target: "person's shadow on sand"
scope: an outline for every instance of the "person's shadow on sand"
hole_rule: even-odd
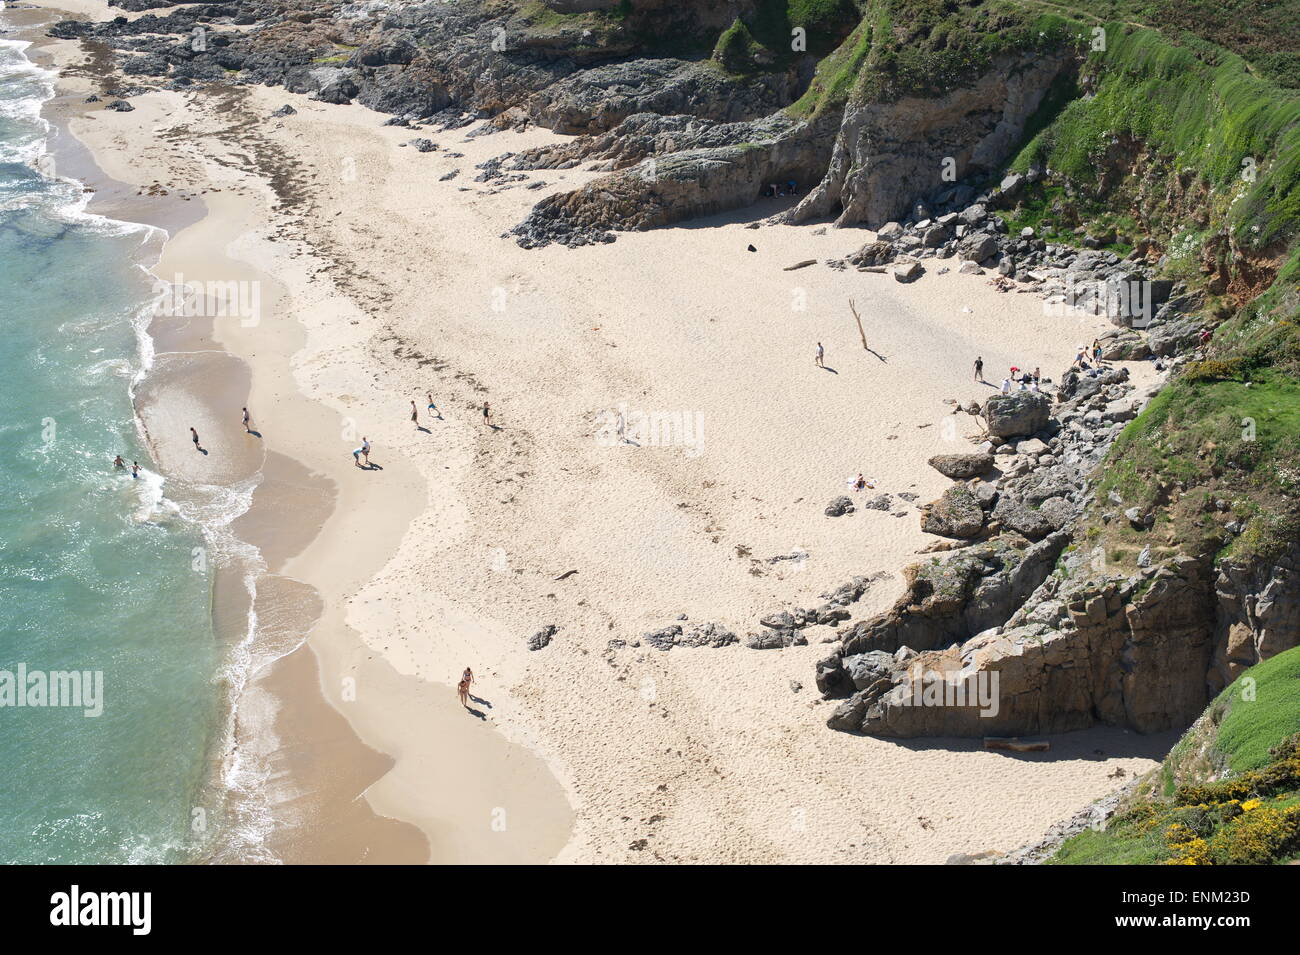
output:
[[[469,707],[464,707],[467,713],[480,719],[481,720],[486,721],[487,717],[485,713],[480,710]]]
[[[485,699],[470,694],[469,699],[473,702],[489,709],[492,708],[492,704]]]
[[[831,373],[838,375],[839,373],[835,368],[828,366],[819,366],[824,370]]]
[[[417,426],[417,431],[427,434],[431,434],[430,429],[422,425]]]
[[[868,347],[866,350],[883,362],[888,364],[888,359],[883,355]]]
[[[362,465],[360,469],[370,471],[381,471],[384,469],[379,464],[372,462],[368,464]]]
[[[261,439],[263,436],[261,432],[256,430],[248,430],[246,433],[251,436]]]

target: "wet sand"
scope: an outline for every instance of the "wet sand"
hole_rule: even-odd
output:
[[[248,633],[251,606],[258,628],[246,649],[257,662],[235,701],[234,733],[214,759],[214,782],[238,785],[226,811],[233,838],[216,851],[211,862],[280,861],[295,863],[391,863],[485,861],[547,861],[564,842],[568,809],[560,788],[551,781],[559,812],[545,798],[528,801],[547,822],[495,833],[483,805],[509,805],[519,766],[544,786],[549,775],[543,763],[516,752],[487,727],[470,727],[452,693],[401,677],[348,645],[358,639],[337,621],[342,589],[330,601],[284,566],[295,558],[304,563],[315,540],[337,512],[334,480],[278,449],[287,445],[265,435],[268,423],[286,422],[304,436],[293,410],[333,435],[343,431],[336,418],[301,398],[288,365],[303,338],[292,320],[241,339],[248,353],[238,357],[223,339],[222,325],[254,325],[211,296],[184,314],[160,313],[151,324],[155,364],[137,392],[137,412],[159,469],[182,498],[188,486],[230,486],[257,481],[250,508],[230,525],[239,537],[259,549],[261,566],[254,570],[256,596],[250,600],[246,564],[227,563],[213,571],[213,614],[222,642],[237,649]],[[256,288],[270,316],[285,290],[264,274],[224,256],[224,248],[248,222],[260,219],[254,199],[241,199],[238,214],[214,217],[211,204],[226,198],[146,184],[133,187],[107,175],[80,142],[65,133],[71,120],[88,112],[82,102],[90,89],[102,86],[90,60],[72,56],[86,68],[67,71],[45,113],[60,131],[53,139],[58,173],[83,180],[96,196],[88,211],[165,228],[172,234],[153,272],[165,280],[183,279],[203,287],[241,281]],[[373,809],[366,792],[394,768],[395,760],[362,741],[342,711],[355,686],[400,701],[400,719],[420,721],[442,738],[403,780],[431,810],[420,826],[383,816]],[[403,530],[399,511],[389,521],[372,522],[364,532],[366,561],[354,549],[345,562],[328,555],[317,566],[363,580],[381,565]],[[476,773],[469,787],[457,779],[474,760],[436,727],[452,719],[464,728],[476,749],[498,757],[505,770]],[[252,436],[240,425],[240,409],[255,398],[276,408],[277,414],[254,412]],[[339,671],[325,683],[315,645],[323,645]],[[541,840],[513,837],[510,831],[554,833]],[[405,486],[414,509],[419,497],[418,479]],[[457,787],[441,811],[438,789]],[[189,426],[197,428],[203,452],[190,442]],[[430,832],[437,833],[440,850],[430,857]],[[277,348],[274,368],[257,368]],[[465,793],[479,796],[471,811],[465,805]],[[41,63],[41,49],[29,51]]]

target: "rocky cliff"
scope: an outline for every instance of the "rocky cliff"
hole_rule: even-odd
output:
[[[1044,57],[1036,52],[1002,57],[970,84],[937,97],[907,96],[892,102],[853,102],[844,112],[827,172],[790,215],[790,221],[800,222],[834,216],[837,225],[863,224],[875,229],[892,220],[905,218],[915,200],[949,190],[957,181],[998,170],[1022,140],[1027,123],[1058,76],[1075,62],[1070,50],[1058,50]]]

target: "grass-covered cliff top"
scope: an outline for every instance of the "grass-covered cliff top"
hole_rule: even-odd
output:
[[[1147,237],[1162,275],[1185,281],[1205,302],[1190,318],[1215,330],[1211,347],[1173,381],[1121,435],[1101,471],[1100,499],[1115,490],[1128,505],[1157,514],[1153,531],[1136,531],[1125,521],[1102,522],[1100,505],[1087,532],[1122,572],[1144,547],[1243,560],[1272,559],[1300,536],[1300,92],[1273,84],[1236,53],[1201,43],[1175,44],[1162,32],[1112,21],[1105,25],[1105,50],[1088,50],[1075,83],[1092,94],[1047,104],[1052,113],[1010,163],[1010,169],[1047,168],[1053,175],[1029,191],[1019,211],[1026,220],[1089,224],[1096,234],[1118,225],[1129,243]]]
[[[1141,780],[1132,795],[1102,831],[1086,831],[1066,841],[1047,864],[1280,864],[1300,859],[1300,707],[1300,648],[1294,648],[1246,671],[1217,698],[1168,755],[1159,768]]]

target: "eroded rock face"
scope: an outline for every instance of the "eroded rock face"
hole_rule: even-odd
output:
[[[838,213],[837,226],[864,224],[873,229],[906,214],[915,199],[944,189],[942,158],[952,157],[960,179],[978,170],[991,170],[1007,158],[1022,136],[1026,122],[1037,108],[1054,78],[1071,65],[1069,54],[1053,57],[1031,56],[1003,57],[977,82],[938,98],[904,98],[895,102],[852,105],[846,110],[827,173],[818,186],[792,211],[791,220],[797,223]]]
[[[824,127],[774,118],[755,124],[745,132],[758,138],[731,145],[674,152],[594,181],[574,192],[546,197],[513,232],[521,246],[532,247],[557,242],[572,246],[612,240],[614,231],[640,230],[666,225],[689,218],[725,211],[755,201],[770,182],[805,181],[831,143]]]
[[[1062,733],[1084,728],[1098,721],[1151,733],[1192,722],[1208,700],[1204,677],[1211,658],[1214,635],[1214,607],[1209,595],[1206,563],[1180,558],[1133,580],[1100,582],[1070,594],[1063,604],[1065,615],[1056,626],[1028,621],[981,633],[957,647],[922,654],[897,671],[889,684],[849,702],[861,712],[860,730],[873,735],[902,738],[936,735],[985,736]],[[927,697],[941,673],[949,686],[963,685],[966,698],[950,696],[940,705],[938,696]]]
[[[1289,551],[1276,560],[1260,566],[1249,566],[1228,562],[1220,566],[1214,585],[1218,611],[1215,624],[1215,650],[1208,679],[1208,690],[1212,695],[1224,688],[1246,668],[1300,644],[1300,544],[1293,544]]]
[[[1047,575],[1069,539],[1062,533],[1036,544],[1018,547],[1002,539],[968,548],[945,560],[936,560],[911,567],[905,572],[906,591],[889,611],[840,631],[842,658],[874,650],[898,651],[902,646],[921,651],[946,647],[1006,621]]]

